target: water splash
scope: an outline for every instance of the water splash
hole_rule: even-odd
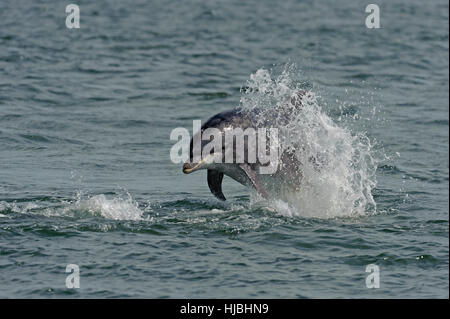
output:
[[[120,220],[144,220],[143,212],[139,207],[138,203],[135,201],[129,193],[126,198],[120,197],[107,198],[103,193],[99,195],[95,195],[86,199],[78,198],[76,202],[65,207],[62,211],[62,215],[66,215],[71,212],[86,212],[94,216],[99,215],[107,219]]]
[[[13,202],[9,203],[0,201],[0,217],[7,217],[11,214],[19,214],[42,215],[48,217],[61,217],[80,218],[100,216],[106,219],[117,220],[131,220],[135,221],[144,220],[150,220],[150,217],[145,215],[144,211],[139,207],[139,203],[133,199],[129,193],[122,195],[117,195],[110,197],[103,194],[88,196],[90,195],[84,195],[81,191],[77,191],[76,198],[69,200],[57,200],[57,202],[50,203],[47,201],[37,201],[25,203],[17,203]]]
[[[271,125],[279,128],[279,146],[282,151],[290,151],[301,164],[301,178],[295,181],[295,187],[283,187],[283,185],[276,185],[277,192],[271,194],[274,199],[269,203],[281,214],[291,216],[320,217],[335,217],[360,215],[376,209],[376,205],[371,192],[376,185],[376,162],[372,154],[371,141],[362,133],[356,133],[347,128],[340,127],[321,109],[320,98],[305,83],[297,80],[298,71],[295,65],[286,65],[278,76],[274,70],[259,69],[249,77],[239,105],[245,110],[261,109],[257,121],[261,123],[267,123],[267,117],[271,118]],[[296,106],[292,99],[296,97],[300,91],[304,92],[301,107]]]

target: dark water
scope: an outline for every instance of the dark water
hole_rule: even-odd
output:
[[[429,298],[449,298],[449,250],[448,246],[449,178],[448,141],[449,100],[448,1],[378,1],[381,11],[381,29],[366,29],[364,1],[181,1],[76,1],[81,11],[81,29],[65,28],[65,6],[70,2],[2,0],[0,12],[0,297],[46,298],[51,297],[220,297]],[[353,134],[365,133],[373,143],[373,158],[377,158],[376,185],[371,191],[377,208],[357,216],[316,218],[250,203],[248,190],[230,180],[223,181],[228,202],[220,203],[209,193],[204,172],[183,176],[180,165],[170,162],[170,131],[176,127],[192,128],[192,119],[206,119],[218,112],[238,105],[249,74],[289,62],[297,65],[302,76],[322,98],[323,111],[339,124],[343,113]],[[380,267],[380,289],[366,289],[366,265],[374,263]],[[80,268],[80,289],[66,289],[66,264],[77,264]]]

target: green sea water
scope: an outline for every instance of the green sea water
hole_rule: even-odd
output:
[[[0,298],[430,298],[449,298],[449,138],[449,54],[448,1],[379,1],[381,29],[368,29],[365,24],[367,3],[360,1],[198,1],[76,1],[80,8],[80,29],[66,29],[66,3],[59,1],[3,0],[0,4]],[[170,161],[171,131],[178,126],[192,129],[192,120],[205,120],[217,113],[250,102],[243,91],[250,85],[263,85],[253,77],[262,72],[270,77],[271,85],[281,86],[276,77],[289,66],[288,79],[306,86],[318,96],[319,117],[328,119],[351,136],[366,136],[367,142],[351,149],[358,153],[363,149],[370,166],[350,168],[373,183],[364,197],[369,205],[355,213],[350,206],[325,210],[321,206],[330,194],[326,188],[315,187],[314,196],[302,194],[303,204],[294,207],[282,202],[269,203],[255,199],[246,188],[227,178],[223,181],[227,202],[219,202],[208,190],[205,171],[184,176],[180,165]],[[80,289],[66,288],[67,264],[80,266]],[[368,289],[366,283],[368,264],[379,266],[380,288]],[[338,171],[326,184],[347,178]]]

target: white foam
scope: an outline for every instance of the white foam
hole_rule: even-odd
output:
[[[118,220],[151,220],[150,216],[144,216],[144,212],[139,206],[138,202],[134,200],[130,194],[118,195],[111,197],[102,194],[90,196],[81,194],[83,193],[78,191],[75,199],[68,201],[62,201],[56,205],[50,206],[45,203],[36,203],[32,202],[24,205],[20,205],[14,202],[11,203],[0,201],[0,211],[10,210],[14,213],[42,215],[49,217],[57,216],[58,217],[78,217],[87,213],[93,216],[101,216],[107,219]],[[9,217],[2,214],[0,217]]]
[[[0,211],[3,211],[9,209],[13,212],[20,212],[20,210],[16,203],[9,203],[4,201],[0,201]]]
[[[376,184],[375,174],[376,164],[371,153],[372,147],[369,139],[363,134],[351,132],[348,128],[339,127],[320,107],[317,96],[313,92],[309,91],[302,99],[303,107],[291,108],[288,123],[279,123],[279,127],[287,128],[287,134],[281,136],[281,147],[293,149],[296,157],[302,164],[302,178],[298,182],[297,191],[291,188],[273,187],[279,191],[270,195],[274,200],[270,201],[267,205],[283,215],[326,218],[333,217],[365,214],[367,210],[374,209],[376,205],[371,193]],[[295,96],[301,88],[300,84],[294,81],[296,68],[289,64],[279,76],[273,78],[270,71],[262,69],[251,75],[244,93],[241,99],[241,107],[245,109],[262,108],[261,120],[273,113],[274,108],[281,111],[291,97]],[[314,164],[311,158],[316,159]],[[286,117],[281,120],[286,121]]]
[[[71,205],[67,206],[64,210],[79,210],[86,211],[93,214],[93,215],[98,214],[108,219],[119,220],[143,220],[143,211],[138,207],[138,203],[132,199],[132,198],[129,194],[127,198],[116,197],[112,198],[107,198],[104,194],[99,194],[86,199],[80,199]]]

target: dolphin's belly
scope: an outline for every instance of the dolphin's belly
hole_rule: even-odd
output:
[[[298,171],[298,167],[291,167],[293,166],[280,169],[274,174],[259,174],[259,170],[258,167],[254,167],[256,175],[265,191],[274,194],[281,194],[286,189],[296,189],[299,185],[299,177],[300,171]],[[217,165],[216,169],[244,186],[250,187],[255,186],[255,184],[244,170],[237,164],[229,164],[227,165]]]
[[[221,172],[230,177],[239,183],[245,186],[250,186],[252,185],[251,181],[247,175],[238,164],[230,164],[228,165],[218,165],[217,170]]]

